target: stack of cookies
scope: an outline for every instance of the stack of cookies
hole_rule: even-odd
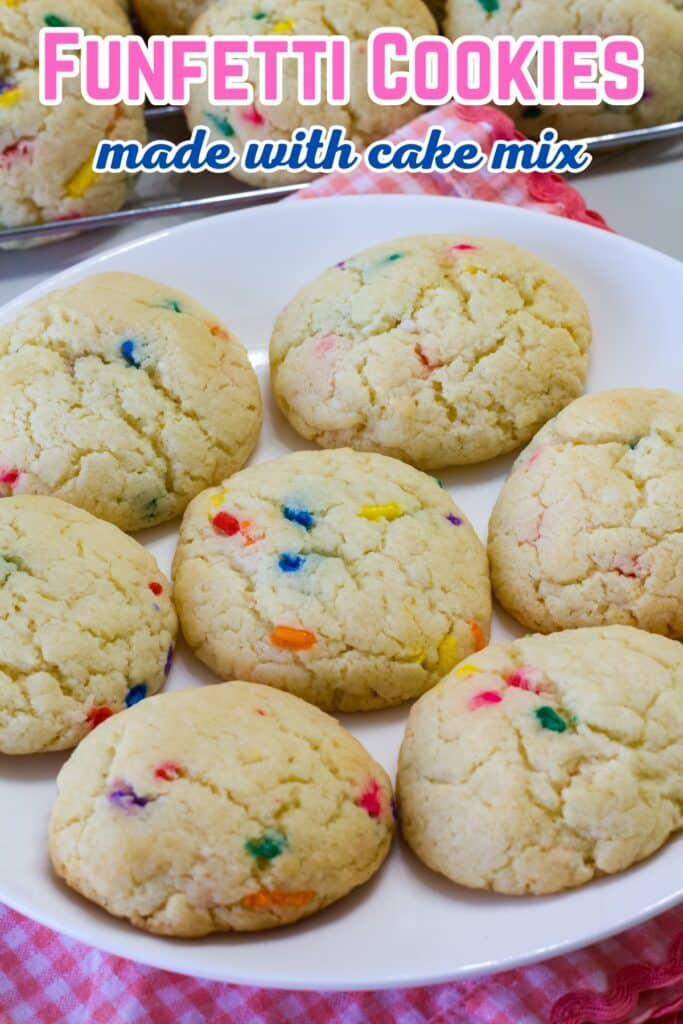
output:
[[[272,391],[286,419],[303,438],[323,446],[243,469],[259,438],[262,397],[244,348],[221,321],[185,294],[131,274],[100,274],[31,304],[0,332],[0,580],[0,751],[13,755],[78,747],[60,774],[49,844],[56,872],[84,896],[139,927],[169,936],[261,929],[296,921],[342,897],[378,871],[390,848],[397,808],[388,775],[329,713],[373,712],[414,701],[399,759],[397,812],[404,837],[422,862],[461,885],[513,894],[553,893],[623,869],[655,852],[683,823],[683,397],[664,390],[630,389],[583,396],[592,335],[587,306],[570,281],[543,260],[505,241],[446,234],[401,238],[357,254],[328,269],[293,297],[274,324],[270,351]],[[491,460],[523,445],[490,518],[488,554],[462,509],[430,472]],[[171,668],[177,614],[186,642],[219,684],[155,697]],[[183,515],[170,586],[149,553],[127,534]],[[502,606],[535,635],[490,646],[491,585]]]

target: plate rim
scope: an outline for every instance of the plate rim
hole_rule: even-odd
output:
[[[367,992],[392,988],[401,989],[436,985],[508,970],[543,961],[601,941],[683,904],[683,884],[671,894],[645,906],[624,921],[596,930],[593,923],[589,936],[565,940],[493,961],[487,961],[425,976],[424,966],[410,976],[390,977],[386,972],[380,980],[340,981],[338,977],[331,978],[322,971],[318,977],[279,977],[274,966],[258,977],[229,969],[230,945],[225,947],[226,972],[203,966],[202,947],[198,944],[190,975],[187,966],[177,962],[187,956],[186,945],[174,947],[174,940],[139,932],[122,919],[111,918],[112,930],[101,937],[85,937],[77,922],[73,927],[58,920],[58,916],[41,908],[28,910],[24,899],[6,893],[0,877],[0,901],[28,918],[74,940],[128,960],[172,973],[231,984],[297,991]],[[132,239],[76,262],[23,291],[0,308],[0,323],[5,322],[27,303],[57,288],[97,272],[102,265],[170,238],[175,242],[181,236],[219,229],[228,217],[242,221],[272,216],[282,202],[222,213],[175,225]],[[551,230],[571,234],[585,241],[595,236],[590,233],[600,230],[605,245],[612,246],[617,254],[627,248],[633,256],[658,261],[683,282],[683,262],[629,238],[560,216],[554,216],[560,223]],[[438,206],[456,200],[475,212],[486,208],[490,218],[492,207],[505,205],[505,217],[547,223],[548,212],[450,196],[410,195],[411,204]],[[336,208],[342,203],[360,208],[377,204],[387,207],[405,204],[406,195],[365,194],[316,198],[317,207]],[[132,955],[125,951],[132,935],[149,940],[150,949]]]

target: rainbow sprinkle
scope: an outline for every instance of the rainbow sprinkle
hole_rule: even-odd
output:
[[[220,511],[210,519],[215,530],[228,536],[236,536],[240,531],[240,522],[235,516],[225,511]]]
[[[274,23],[270,30],[270,34],[290,34],[295,32],[295,24],[291,19],[287,18],[278,21]]]
[[[391,502],[381,505],[368,505],[362,506],[358,513],[359,516],[372,521],[378,521],[382,519],[393,520],[404,515],[404,511],[401,505],[397,502]]]
[[[531,677],[535,670],[525,668],[521,668],[511,673],[506,677],[505,682],[511,687],[538,694],[541,690],[540,684],[536,683]]]
[[[464,663],[455,670],[455,675],[459,677],[469,677],[475,674],[482,672],[482,669],[475,665],[470,663]]]
[[[55,14],[46,14],[43,19],[45,26],[53,28],[62,28],[71,27],[69,22]]]
[[[20,87],[10,86],[8,87],[0,83],[0,108],[13,106],[21,99],[24,93],[24,89]]]
[[[316,644],[316,636],[308,630],[279,625],[273,629],[270,638],[271,642],[274,646],[285,649],[294,650],[309,650]]]
[[[167,677],[170,673],[172,665],[174,654],[174,648],[171,644],[167,652],[164,668],[164,676]]]
[[[177,300],[173,299],[166,299],[159,307],[179,314],[183,312],[181,305]]]
[[[315,892],[307,890],[301,891],[291,891],[262,889],[242,897],[240,903],[243,909],[250,910],[267,909],[273,907],[305,907],[315,896]]]
[[[244,110],[241,112],[240,117],[244,122],[258,126],[265,124],[265,119],[256,108],[254,104],[252,107]]]
[[[452,246],[452,251],[458,251],[463,252],[476,251],[478,247],[473,245],[464,243],[460,243]]]
[[[492,13],[497,12],[500,8],[499,0],[478,0],[479,4],[486,13]]]
[[[108,706],[102,706],[90,710],[85,719],[92,729],[96,728],[98,726],[113,715],[113,711]]]
[[[137,343],[131,339],[127,339],[121,343],[120,348],[121,355],[127,364],[132,367],[138,369],[141,367],[141,362],[136,356]]]
[[[534,714],[544,729],[558,733],[564,733],[568,728],[567,724],[554,709],[549,706],[543,706],[535,710]]]
[[[92,166],[96,151],[96,147],[93,147],[88,156],[88,157],[65,186],[65,190],[68,196],[72,198],[80,198],[95,184],[98,178],[98,174],[94,170]],[[2,97],[0,97],[0,104],[2,101]]]
[[[163,588],[161,584],[155,581],[153,581],[148,584],[148,589],[156,596],[160,596],[163,592]]]
[[[481,691],[472,697],[468,703],[469,710],[476,710],[485,706],[497,704],[502,702],[502,696],[496,691]]]
[[[125,699],[126,706],[131,707],[143,700],[147,695],[148,691],[148,687],[145,683],[135,685],[129,689]]]
[[[222,117],[210,112],[205,112],[205,117],[224,137],[229,138],[235,134],[234,128],[226,117]]]
[[[307,530],[311,530],[315,524],[315,519],[312,513],[302,508],[287,506],[282,506],[282,514],[285,519],[303,527]]]
[[[118,780],[111,784],[113,788],[110,791],[108,795],[109,800],[118,806],[126,810],[145,806],[154,799],[138,795],[132,786],[128,783]]]
[[[403,253],[399,252],[395,252],[388,255],[382,259],[381,263],[384,264],[395,262],[399,260],[403,257]]]
[[[259,21],[265,19],[268,15],[264,12],[256,12],[256,13],[252,15],[253,20],[255,20]]]
[[[487,643],[486,638],[480,626],[475,620],[469,623],[470,630],[475,647],[475,651],[479,651],[486,647]]]
[[[15,468],[10,468],[12,469],[0,470],[0,486],[4,485],[10,488],[10,490],[13,489],[18,482],[20,475],[20,471]]]
[[[286,553],[280,555],[278,562],[278,566],[281,571],[287,573],[297,572],[305,564],[305,557],[301,555]]]
[[[162,763],[155,768],[154,773],[155,778],[165,781],[174,781],[181,777],[184,773],[181,765],[177,762],[169,760]]]
[[[365,810],[370,817],[377,818],[382,814],[381,794],[381,788],[376,779],[372,778],[356,802],[357,806]]]
[[[438,666],[440,674],[444,675],[457,665],[458,657],[458,649],[457,640],[454,634],[448,634],[440,641],[438,649]]]
[[[446,516],[447,521],[453,525],[457,527],[461,526],[463,522],[462,518],[451,513]]]
[[[249,839],[245,843],[245,848],[248,853],[256,859],[260,859],[271,860],[282,854],[288,845],[286,837],[282,834],[275,831],[267,831],[261,837]]]

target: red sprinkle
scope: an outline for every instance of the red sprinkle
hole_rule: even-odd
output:
[[[87,716],[87,721],[93,730],[114,714],[109,707],[103,706],[101,707],[91,709]]]
[[[212,518],[212,524],[216,530],[229,536],[233,536],[240,532],[240,524],[237,518],[225,511],[220,511]]]
[[[263,125],[266,121],[256,108],[254,105],[250,109],[246,109],[241,112],[241,117],[243,121],[255,125]]]
[[[5,471],[0,471],[0,484],[4,484],[13,487],[18,481],[20,474],[18,469],[13,468]]]
[[[369,782],[366,788],[357,801],[357,805],[366,811],[370,817],[379,817],[382,811],[382,807],[380,799],[381,792],[381,788],[378,782],[373,778]]]
[[[476,251],[477,247],[473,245],[469,244],[459,244],[452,246],[453,250],[458,251]]]
[[[159,779],[169,781],[174,781],[183,775],[183,770],[181,765],[174,761],[167,761],[160,764],[154,771],[154,776]]]
[[[443,366],[444,362],[431,362],[422,349],[421,345],[419,343],[415,345],[415,352],[422,364],[427,368],[431,370],[437,369]]]
[[[470,698],[469,705],[470,710],[475,710],[483,706],[496,704],[502,702],[502,697],[497,691],[482,691]]]
[[[149,590],[155,595],[158,596],[163,593],[163,589],[162,585],[155,581],[148,583]]]
[[[511,673],[506,679],[506,683],[511,686],[528,692],[539,693],[540,689],[529,677],[527,669],[519,669]]]
[[[257,708],[256,711],[257,714],[261,716],[266,716],[266,712],[259,708]]]

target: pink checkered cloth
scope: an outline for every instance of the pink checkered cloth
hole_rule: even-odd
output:
[[[417,989],[348,994],[273,991],[208,982],[144,967],[103,953],[44,928],[0,905],[0,1024],[366,1024],[647,1024],[683,1024],[683,914],[679,908],[598,945],[537,965],[475,980]],[[305,197],[369,192],[444,194],[511,203],[607,228],[601,216],[587,210],[579,194],[556,175],[426,174],[372,175],[362,170],[323,179],[305,192]],[[506,116],[489,108],[470,110],[451,105],[429,113],[397,132],[393,139],[423,139],[431,124],[443,124],[451,140],[476,139],[487,152],[495,138],[513,138],[516,129]]]

